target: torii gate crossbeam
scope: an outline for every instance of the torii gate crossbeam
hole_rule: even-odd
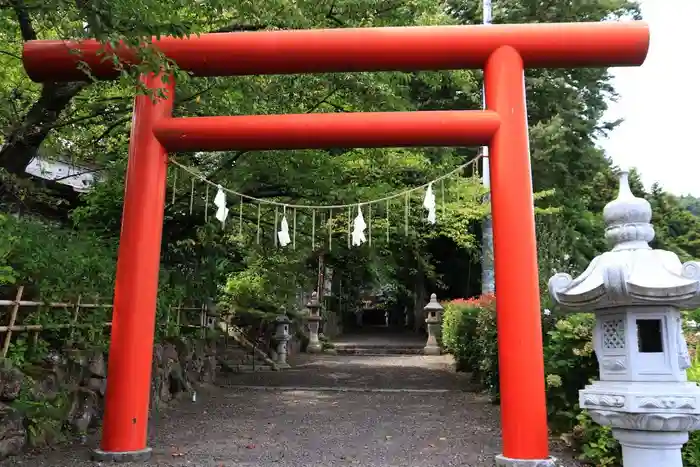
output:
[[[154,102],[147,96],[136,96],[135,101],[115,291],[103,436],[97,458],[116,460],[147,458],[151,452],[146,443],[152,356],[168,151],[255,149],[461,145],[490,145],[498,336],[503,440],[503,455],[496,458],[499,465],[539,466],[552,465],[549,459],[536,244],[523,69],[642,65],[649,47],[649,27],[643,22],[599,23],[381,28],[247,32],[204,35],[185,39],[165,38],[154,42],[164,54],[195,76],[216,76],[398,70],[484,69],[487,112],[476,111],[353,114],[349,115],[262,116],[171,118],[175,83],[160,76],[146,75],[141,78],[149,89],[163,89],[165,97]],[[37,83],[85,80],[79,61],[88,64],[94,77],[107,80],[119,76],[111,60],[105,60],[98,42],[30,41],[24,45],[23,62],[28,75]],[[136,64],[137,54],[121,46],[113,51],[125,65]]]

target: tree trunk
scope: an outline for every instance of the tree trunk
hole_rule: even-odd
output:
[[[72,99],[90,83],[77,82],[75,83],[48,83],[43,85],[41,95],[29,110],[20,126],[12,131],[8,136],[5,144],[0,150],[0,166],[10,173],[23,177],[27,166],[38,153],[40,147],[59,118],[62,111],[68,107]]]

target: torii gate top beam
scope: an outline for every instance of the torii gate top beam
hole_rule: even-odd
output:
[[[526,68],[552,68],[638,66],[644,62],[649,48],[649,28],[645,22],[618,22],[506,25],[444,26],[265,31],[205,34],[184,39],[165,38],[155,41],[160,50],[184,70],[196,76],[219,76],[337,72],[441,70],[450,69],[482,69],[490,55],[501,46],[511,46],[519,52]],[[113,79],[119,75],[110,59],[104,60],[101,44],[93,40],[79,42],[61,41],[29,41],[24,45],[23,62],[28,75],[36,82],[84,81],[86,76],[77,65],[82,59],[96,78]],[[124,64],[134,64],[137,60],[134,50],[119,48],[115,51]]]

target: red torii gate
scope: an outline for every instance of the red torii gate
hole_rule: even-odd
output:
[[[498,464],[548,465],[548,443],[534,215],[524,81],[524,68],[556,68],[642,65],[649,46],[649,28],[644,22],[597,23],[383,28],[277,31],[210,34],[184,39],[165,38],[155,42],[165,55],[195,76],[217,76],[364,71],[474,69],[485,70],[486,111],[446,111],[172,118],[174,82],[152,74],[141,78],[149,89],[164,89],[166,97],[154,102],[147,96],[137,96],[135,100],[116,281],[104,424],[99,458],[117,460],[146,458],[151,454],[146,442],[157,288],[166,184],[167,151],[248,150],[348,147],[450,146],[490,145],[492,210],[495,244],[495,273],[498,292],[497,313],[502,416],[503,452]],[[23,60],[27,74],[36,82],[78,81],[87,79],[78,62],[86,62],[94,76],[105,80],[119,76],[112,62],[99,55],[102,45],[96,42],[30,41],[24,45]],[[133,49],[113,49],[125,65],[137,63]]]

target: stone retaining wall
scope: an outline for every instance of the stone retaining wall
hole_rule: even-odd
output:
[[[101,424],[106,383],[106,355],[100,350],[72,350],[59,353],[53,353],[37,364],[23,366],[22,370],[12,366],[8,361],[0,361],[0,460],[19,453],[26,448],[36,448],[56,443],[71,437],[83,437]],[[189,396],[197,384],[210,384],[215,381],[217,365],[217,349],[214,343],[201,340],[176,339],[169,342],[155,345],[152,375],[151,409],[161,409],[170,401],[182,396]]]

